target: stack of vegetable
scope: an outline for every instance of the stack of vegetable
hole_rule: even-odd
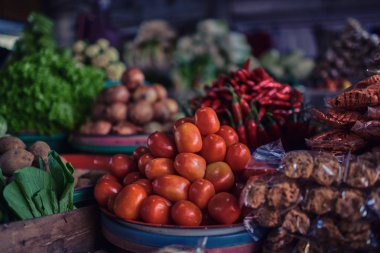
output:
[[[173,60],[174,66],[172,73],[173,80],[178,89],[191,89],[189,88],[201,89],[208,83],[215,79],[218,74],[237,69],[250,55],[250,48],[244,35],[240,33],[230,31],[226,22],[219,20],[205,20],[198,23],[196,33],[190,36],[184,36],[178,40]]]
[[[74,175],[72,175],[74,170],[70,163],[64,163],[56,152],[50,150],[50,148],[45,142],[37,141],[26,150],[26,146],[20,139],[10,136],[0,137],[0,191],[1,195],[0,200],[0,222],[12,220],[14,213],[16,219],[28,219],[73,210]],[[8,181],[3,175],[8,176]]]
[[[161,84],[144,85],[144,75],[140,69],[136,68],[130,68],[125,71],[122,79],[123,85],[117,85],[106,88],[100,93],[92,110],[91,118],[81,127],[80,132],[84,134],[106,135],[112,133],[123,135],[127,135],[139,133],[150,133],[156,131],[168,131],[178,111],[178,105],[176,101],[167,97],[167,91]]]
[[[109,45],[109,41],[105,39],[99,39],[93,44],[89,44],[83,41],[79,41],[75,42],[72,48],[73,55],[75,60],[81,63],[95,67],[101,69],[106,72],[106,80],[112,80],[119,81],[125,69],[124,63],[120,61],[119,53],[117,49]]]
[[[261,68],[257,68],[249,72],[249,59],[241,69],[232,72],[228,75],[220,75],[217,80],[205,88],[205,95],[191,100],[192,108],[205,107],[209,106],[216,110],[220,119],[224,122],[229,123],[234,126],[239,135],[239,138],[241,142],[255,148],[259,146],[270,142],[277,139],[281,136],[281,129],[285,124],[291,115],[296,116],[301,110],[303,98],[301,93],[287,84],[282,84],[276,81]]]
[[[194,118],[189,117],[180,119],[173,126],[173,136],[160,132],[155,132],[148,137],[147,147],[139,147],[134,151],[133,156],[121,155],[113,155],[111,162],[111,174],[104,175],[98,182],[94,190],[95,197],[100,206],[107,209],[118,217],[125,220],[141,220],[147,223],[156,224],[174,224],[184,226],[194,226],[216,224],[232,224],[240,218],[241,210],[238,202],[239,192],[237,187],[238,176],[246,167],[251,157],[250,151],[247,146],[239,142],[236,132],[230,126],[221,126],[215,111],[208,107],[204,107],[196,111]]]
[[[0,114],[6,119],[9,132],[18,133],[22,131],[35,132],[42,134],[51,134],[64,131],[70,131],[74,129],[80,124],[90,108],[96,96],[102,87],[103,76],[101,72],[92,68],[80,66],[74,61],[69,54],[60,51],[53,40],[53,27],[50,20],[37,14],[32,14],[19,40],[15,46],[15,53],[0,72],[0,94],[2,95],[0,107]]]

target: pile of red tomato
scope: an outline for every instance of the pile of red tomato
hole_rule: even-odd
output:
[[[131,156],[120,154],[112,156],[110,173],[101,177],[95,187],[95,197],[100,206],[106,208],[120,218],[126,220],[141,220],[146,223],[157,224],[174,224],[182,226],[194,226],[216,224],[231,224],[237,221],[241,213],[238,201],[238,196],[234,195],[235,179],[246,166],[251,158],[250,151],[247,146],[239,142],[238,136],[234,129],[226,125],[221,126],[215,111],[208,107],[197,109],[194,117],[182,118],[175,123],[172,130],[173,135],[157,132],[150,135],[147,141],[147,147],[138,147]]]

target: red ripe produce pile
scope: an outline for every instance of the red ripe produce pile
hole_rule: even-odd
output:
[[[302,94],[297,90],[286,84],[279,83],[266,73],[263,68],[259,68],[249,71],[249,59],[241,69],[232,72],[228,75],[221,75],[212,85],[205,88],[205,95],[192,100],[190,105],[194,108],[205,107],[210,107],[214,109],[223,123],[231,124],[239,135],[240,142],[254,148],[273,141],[281,137],[281,131],[289,118],[300,113],[303,100]]]
[[[106,135],[112,133],[114,134],[127,135],[139,133],[151,133],[155,131],[169,131],[171,126],[178,111],[178,104],[174,99],[168,98],[166,89],[161,84],[144,85],[144,74],[138,68],[129,68],[124,72],[122,80],[122,85],[117,85],[105,88],[100,93],[93,107],[91,117],[80,129],[80,133],[85,134]]]
[[[229,126],[221,126],[215,111],[208,107],[197,109],[194,117],[180,119],[174,124],[171,135],[160,132],[151,133],[147,141],[147,147],[138,147],[131,156],[120,154],[112,156],[110,173],[100,178],[95,187],[94,194],[99,205],[122,219],[140,221],[152,224],[174,224],[184,226],[192,226],[222,224],[231,224],[237,221],[242,213],[238,201],[240,192],[237,188],[239,175],[248,164],[251,158],[250,149],[244,144],[240,143],[236,132]]]
[[[328,108],[325,113],[316,109],[312,109],[311,111],[314,118],[326,125],[330,126],[333,129],[322,133],[308,140],[307,143],[312,149],[329,151],[335,153],[358,152],[369,146],[380,144],[380,75],[374,75],[359,82],[351,89],[347,90],[328,101],[328,104],[333,108]]]

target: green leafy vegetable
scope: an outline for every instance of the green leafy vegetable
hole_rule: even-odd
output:
[[[13,181],[4,187],[3,195],[6,202],[12,211],[21,219],[28,219],[73,210],[74,207],[73,202],[74,184],[73,169],[70,163],[64,164],[59,155],[54,151],[50,151],[48,157],[50,173],[46,171],[43,167],[39,169],[34,167],[26,167],[15,172]]]
[[[9,131],[15,133],[26,130],[33,131],[43,134],[52,134],[64,131],[71,131],[78,127],[83,121],[96,97],[103,85],[103,73],[99,70],[89,67],[82,66],[75,62],[69,53],[58,49],[53,39],[51,21],[40,15],[32,14],[29,25],[24,30],[20,40],[16,43],[15,51],[10,60],[0,72],[0,94],[2,94],[2,102],[0,106],[0,113],[7,120]]]

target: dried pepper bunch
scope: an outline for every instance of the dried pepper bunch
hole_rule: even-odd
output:
[[[261,68],[257,68],[251,71],[249,69],[250,62],[248,59],[240,70],[230,72],[228,75],[221,75],[209,86],[205,87],[205,95],[201,97],[196,98],[191,101],[192,108],[205,107],[212,107],[218,114],[221,120],[234,126],[239,135],[239,139],[243,142],[255,148],[260,145],[268,143],[281,137],[281,129],[288,121],[290,117],[300,113],[303,100],[302,94],[297,90],[287,84],[283,84],[276,81]]]

